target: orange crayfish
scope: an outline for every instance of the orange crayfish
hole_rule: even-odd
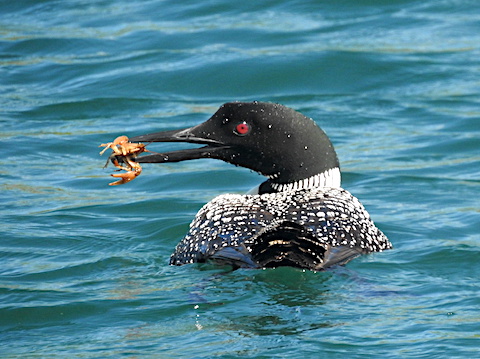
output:
[[[99,147],[106,147],[100,152],[101,156],[107,149],[111,149],[113,152],[109,157],[105,166],[106,167],[110,161],[120,170],[117,171],[123,170],[128,172],[111,174],[112,177],[119,178],[121,179],[119,180],[108,184],[111,185],[118,185],[126,183],[134,179],[142,173],[142,167],[133,159],[143,152],[150,152],[146,149],[146,145],[141,143],[134,143],[130,142],[127,136],[119,136],[112,142],[100,145]]]

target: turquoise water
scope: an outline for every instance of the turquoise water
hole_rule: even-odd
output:
[[[0,193],[2,199],[0,257],[0,357],[5,358],[149,358],[394,358],[474,358],[480,348],[480,199],[480,2],[471,0],[345,1],[264,1],[260,2],[202,1],[51,0],[53,1],[0,1],[0,142],[2,147]],[[207,119],[223,102],[261,100],[282,103],[314,118],[330,136],[342,162],[343,186],[359,198],[394,244],[394,250],[356,259],[343,268],[317,274],[289,268],[233,271],[208,265],[168,266],[169,256],[198,209],[213,197],[224,192],[244,193],[262,180],[258,174],[213,160],[144,166],[143,176],[124,186],[108,187],[110,170],[103,170],[98,145],[122,134],[133,135],[194,125]],[[159,151],[177,148],[173,143],[154,146]]]

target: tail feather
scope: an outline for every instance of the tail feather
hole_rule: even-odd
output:
[[[341,246],[333,247],[329,244],[318,241],[311,232],[304,227],[296,223],[285,221],[278,225],[265,231],[258,236],[251,247],[251,252],[252,258],[260,267],[264,268],[284,266],[289,266],[314,270],[320,270],[336,264],[344,264],[350,260],[360,255],[358,249]]]

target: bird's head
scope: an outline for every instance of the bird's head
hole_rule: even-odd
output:
[[[270,178],[267,182],[272,191],[281,190],[299,183],[304,183],[303,188],[316,183],[315,176],[323,176],[324,185],[335,187],[340,187],[339,162],[335,151],[328,137],[316,124],[313,120],[290,108],[278,104],[259,102],[233,102],[222,105],[212,117],[203,123],[190,128],[142,135],[131,138],[131,142],[186,142],[205,145],[199,148],[182,150],[143,156],[136,159],[139,163],[152,163],[175,162],[203,158],[213,158],[253,170]]]

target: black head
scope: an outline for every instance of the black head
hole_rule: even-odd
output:
[[[339,163],[336,153],[329,139],[313,120],[290,108],[278,104],[258,102],[234,102],[223,104],[208,121],[188,129],[162,132],[130,138],[135,142],[187,142],[207,145],[200,148],[144,156],[137,159],[140,163],[163,162],[174,162],[202,158],[213,158],[251,169],[269,177],[269,183],[278,185],[298,182],[332,170],[338,171]]]

